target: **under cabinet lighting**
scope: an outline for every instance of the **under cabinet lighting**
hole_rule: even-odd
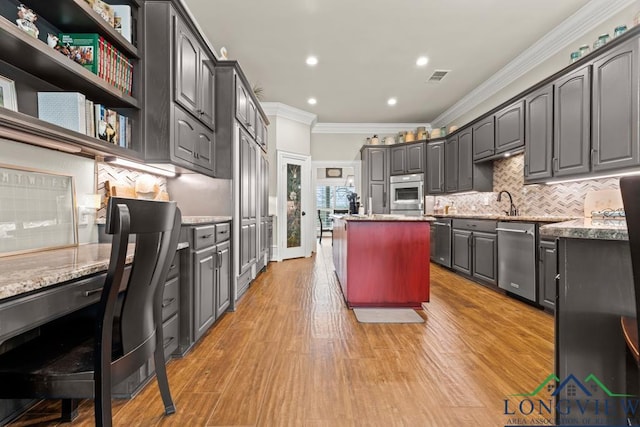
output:
[[[174,177],[177,175],[175,172],[143,164],[123,159],[116,157],[105,157],[104,162],[118,165],[123,167],[135,169],[147,172],[153,174],[159,175],[167,177]]]
[[[12,140],[31,144],[68,153],[81,153],[81,148],[77,146],[51,140],[41,136],[33,135],[23,132],[7,128],[0,128],[0,137]]]
[[[567,183],[584,181],[591,180],[611,178],[616,178],[625,176],[629,176],[640,175],[640,171],[630,171],[632,172],[619,173],[597,176],[593,176],[577,178],[572,179],[558,180],[548,181],[541,184],[549,185]]]

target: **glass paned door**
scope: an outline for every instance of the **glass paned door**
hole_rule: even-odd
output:
[[[302,198],[301,189],[301,182],[302,174],[300,165],[287,163],[287,172],[287,248],[297,247],[301,247],[301,239],[302,229],[301,225],[302,219],[302,207],[301,202]]]
[[[314,241],[313,236],[313,230],[315,215],[311,215],[309,204],[313,201],[310,184],[311,177],[310,172],[311,166],[310,157],[292,153],[278,151],[278,233],[279,251],[281,255],[281,259],[285,259],[310,256],[311,252],[310,242]]]

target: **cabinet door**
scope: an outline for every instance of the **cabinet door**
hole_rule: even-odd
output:
[[[200,86],[200,103],[199,108],[200,120],[211,129],[214,129],[215,105],[215,75],[213,62],[207,57],[205,53],[201,51]]]
[[[256,122],[257,110],[255,105],[251,98],[247,95],[247,122],[246,126],[251,136],[255,137],[256,133]]]
[[[244,273],[250,266],[251,260],[251,255],[250,244],[251,240],[250,231],[250,224],[246,224],[241,226],[240,231],[240,274]]]
[[[625,168],[635,166],[639,164],[638,129],[640,118],[638,104],[639,100],[638,93],[638,39],[633,39],[598,58],[593,64],[593,97],[592,170],[597,171]]]
[[[246,90],[239,77],[236,76],[236,118],[243,126],[247,126],[248,122],[248,117],[247,113],[248,107],[247,105],[248,101],[248,96]]]
[[[542,305],[551,309],[555,309],[555,304],[557,292],[557,283],[556,278],[558,273],[556,241],[541,240],[539,244],[539,270],[538,274],[539,282],[539,300]]]
[[[482,159],[493,155],[495,151],[494,116],[490,116],[473,125],[473,161]]]
[[[192,164],[196,158],[196,154],[198,150],[197,146],[199,145],[197,127],[194,119],[179,108],[175,106],[174,110],[175,114],[174,133],[174,144],[173,151],[175,156]]]
[[[257,247],[258,243],[257,238],[258,237],[257,232],[257,223],[253,223],[249,225],[249,262],[252,263],[256,261],[257,257]]]
[[[230,285],[230,242],[226,242],[216,246],[217,260],[216,295],[216,318],[220,317],[230,305],[231,292]]]
[[[407,165],[407,150],[405,146],[394,146],[389,149],[390,161],[390,175],[400,175],[406,173]]]
[[[553,94],[554,90],[553,85],[548,85],[533,93],[525,99],[525,109],[526,113],[525,128],[525,154],[524,177],[526,181],[548,178],[552,176],[553,140]]]
[[[472,274],[471,267],[472,258],[471,255],[471,244],[472,232],[464,230],[460,230],[454,229],[452,232],[452,251],[453,255],[452,260],[452,267],[453,269],[464,273],[470,275]]]
[[[590,118],[591,114],[590,107],[590,65],[579,69],[556,81],[554,89],[554,145],[553,174],[557,176],[574,175],[589,172],[590,168]]]
[[[268,130],[267,125],[263,122],[260,123],[260,124],[262,128],[262,133],[261,131],[262,137],[262,147],[263,145],[265,151],[267,150],[268,144]]]
[[[454,136],[446,140],[445,147],[445,188],[446,192],[456,192],[458,189],[458,137]]]
[[[255,140],[258,145],[262,146],[263,144],[263,126],[264,128],[262,117],[258,114],[257,113],[256,125]]]
[[[181,20],[176,17],[176,59],[175,94],[175,101],[192,113],[197,116],[199,115],[199,97],[198,76],[200,69],[199,47],[194,37]]]
[[[385,147],[365,147],[362,152],[364,165],[363,169],[364,173],[364,181],[367,191],[366,197],[372,199],[372,213],[378,213],[380,214],[389,213],[388,193],[389,183],[389,164],[388,149]],[[364,201],[367,212],[369,208],[368,204],[370,200],[366,199]]]
[[[469,191],[473,189],[473,136],[471,127],[463,130],[458,134],[457,167],[457,191]]]
[[[406,173],[425,173],[425,143],[423,142],[418,144],[413,144],[406,147]]]
[[[213,134],[207,129],[201,126],[197,126],[201,128],[197,135],[197,140],[195,156],[196,159],[194,163],[213,171],[214,171],[214,145]]]
[[[195,313],[194,320],[195,340],[199,339],[213,323],[215,319],[215,272],[216,268],[215,263],[215,251],[213,246],[195,253],[194,264],[194,303]]]
[[[444,164],[445,158],[444,145],[444,141],[440,141],[438,142],[427,144],[427,186],[428,194],[438,194],[444,192]]]
[[[473,276],[481,279],[492,284],[497,284],[497,238],[496,234],[479,232],[473,232],[472,243],[473,260],[472,265],[472,272]]]
[[[500,153],[523,146],[524,144],[524,101],[518,101],[495,114],[495,154]]]

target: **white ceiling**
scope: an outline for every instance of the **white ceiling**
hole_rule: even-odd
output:
[[[238,60],[249,80],[264,89],[263,101],[280,102],[317,114],[318,122],[379,123],[430,122],[584,5],[590,0],[215,0],[184,0],[206,35],[217,51],[225,45],[229,59]],[[453,71],[439,84],[425,83],[436,68]],[[317,55],[320,64],[312,68],[304,64],[307,55]],[[421,54],[429,57],[428,66],[419,69],[414,62]],[[398,104],[390,108],[385,101],[390,97],[397,97]],[[307,104],[308,97],[318,98],[317,106]]]

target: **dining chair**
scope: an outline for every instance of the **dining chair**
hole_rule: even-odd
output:
[[[175,413],[175,408],[170,392],[165,365],[162,328],[162,294],[168,271],[177,246],[181,223],[181,214],[175,202],[128,199],[111,197],[107,209],[106,232],[113,235],[109,264],[99,302],[94,306],[95,316],[91,324],[75,321],[61,324],[66,326],[43,332],[39,337],[0,356],[0,398],[62,399],[63,414],[75,411],[76,399],[89,398],[94,399],[94,416],[96,426],[112,426],[111,388],[135,372],[153,356],[157,380],[166,414]],[[123,292],[129,235],[135,235],[135,250],[126,287]]]

